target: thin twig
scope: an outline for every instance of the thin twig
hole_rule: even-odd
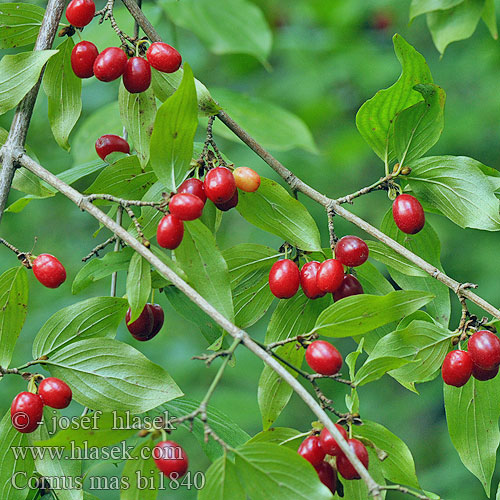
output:
[[[335,247],[338,240],[338,239],[335,233],[334,222],[334,218],[335,214],[333,211],[327,210],[328,225],[329,233],[330,249],[331,247],[332,252],[334,252]]]
[[[94,256],[98,256],[99,252],[115,241],[116,241],[117,237],[116,236],[112,236],[105,241],[96,246],[89,254],[82,258],[82,261],[85,262],[89,260]]]
[[[111,286],[110,297],[116,297],[117,289],[117,278],[118,274],[116,271],[112,273],[111,280]],[[116,223],[121,227],[122,224],[123,208],[121,205],[118,208],[116,216]],[[120,247],[121,241],[119,237],[115,234],[116,238],[114,252],[118,252]]]
[[[340,198],[336,199],[337,204],[343,204],[345,203],[352,204],[354,199],[377,190],[388,190],[390,183],[396,176],[396,174],[389,174],[369,186],[363,188],[355,192]]]
[[[400,485],[381,485],[380,490],[394,491],[398,491],[404,494],[410,495],[418,499],[423,500],[432,500],[427,496],[419,493]]]

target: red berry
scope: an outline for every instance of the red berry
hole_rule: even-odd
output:
[[[71,54],[71,64],[73,71],[78,78],[89,78],[94,75],[93,66],[96,59],[99,53],[97,47],[92,42],[86,41],[82,41],[77,44],[74,47]]]
[[[457,387],[461,387],[467,383],[471,376],[473,368],[473,363],[471,357],[468,352],[460,350],[455,350],[448,353],[443,361],[442,370],[442,377],[445,383]]]
[[[224,203],[232,199],[236,189],[236,183],[232,171],[225,167],[218,167],[209,171],[206,175],[204,183],[205,192],[208,198],[215,203]]]
[[[151,68],[149,62],[140,57],[132,57],[127,62],[125,70],[123,74],[123,82],[126,89],[129,93],[140,93],[146,91],[149,87],[151,83]]]
[[[343,279],[342,285],[335,291],[333,295],[334,301],[337,301],[349,296],[360,294],[364,294],[363,288],[361,284],[356,277],[350,274],[346,274]]]
[[[127,328],[134,338],[140,341],[150,340],[154,325],[154,315],[148,304],[146,305],[138,318],[133,322],[129,324],[131,316],[131,309],[129,308],[126,314],[126,324]]]
[[[95,12],[95,5],[93,0],[72,0],[69,4],[66,9],[66,18],[70,24],[76,27],[81,28],[89,24],[92,20],[94,16]]]
[[[102,51],[95,60],[93,68],[94,73],[97,79],[104,82],[110,82],[120,77],[125,71],[127,64],[127,56],[123,50],[117,47],[109,47]]]
[[[175,442],[171,441],[161,441],[153,448],[153,458],[156,465],[159,470],[168,477],[173,479],[177,479],[183,476],[186,472],[188,468],[188,461],[187,454],[181,446]]]
[[[253,170],[247,167],[237,167],[233,172],[237,188],[241,189],[242,191],[249,192],[255,192],[259,188],[261,181],[259,174]]]
[[[328,259],[322,263],[319,268],[316,279],[318,288],[324,292],[328,292],[332,293],[339,289],[343,282],[344,276],[344,269],[343,265],[339,260],[333,259]]]
[[[170,214],[166,214],[161,220],[158,225],[157,232],[157,241],[160,247],[170,249],[172,250],[178,247],[182,241],[184,233],[184,226],[183,221]]]
[[[149,307],[152,312],[154,320],[151,334],[151,338],[155,336],[161,329],[164,323],[164,312],[162,308],[159,304],[149,304]]]
[[[321,464],[325,456],[325,453],[320,444],[319,436],[309,436],[302,442],[298,449],[298,454],[300,455],[314,466],[317,466]]]
[[[176,71],[180,68],[182,61],[182,57],[176,49],[166,43],[156,42],[151,44],[146,53],[147,58],[152,67],[160,71],[168,73],[172,73]]]
[[[325,294],[317,285],[317,274],[320,267],[320,263],[316,261],[312,261],[303,265],[300,274],[300,283],[303,291],[306,296],[311,299],[315,299],[324,296]]]
[[[484,381],[492,379],[498,374],[499,368],[498,366],[491,370],[485,370],[474,364],[473,365],[472,372],[472,376],[476,379],[480,381]]]
[[[306,361],[310,368],[317,373],[324,375],[333,375],[339,372],[343,362],[342,357],[338,350],[333,345],[328,342],[320,340],[313,341],[307,348],[305,355]]]
[[[485,370],[492,370],[500,364],[500,339],[491,332],[485,330],[474,333],[468,341],[468,351],[474,364]]]
[[[200,180],[195,178],[185,179],[178,189],[178,193],[189,193],[194,195],[201,199],[205,204],[207,197],[205,191],[203,182]]]
[[[22,433],[31,433],[37,428],[43,417],[43,407],[44,405],[42,399],[39,395],[28,392],[22,392],[16,396],[11,405],[11,420],[14,427]]]
[[[330,433],[327,428],[323,428],[320,434],[320,443],[322,447],[326,454],[333,456],[338,456],[343,453],[335,438]],[[348,436],[347,432],[345,428],[337,424],[334,425],[342,435],[347,442]]]
[[[343,236],[337,243],[335,247],[335,258],[348,267],[356,267],[361,265],[368,259],[369,251],[368,247],[365,241],[356,236]]]
[[[97,139],[95,146],[96,151],[100,158],[104,160],[110,154],[114,152],[122,152],[128,154],[130,153],[130,147],[126,140],[121,137],[117,135],[111,134],[106,134]]]
[[[225,202],[221,203],[215,203],[215,206],[220,210],[225,212],[230,210],[231,209],[236,207],[238,203],[238,190],[236,189],[231,199]]]
[[[337,469],[341,476],[348,480],[357,479],[361,479],[358,473],[344,454],[342,454],[337,457]],[[369,458],[367,450],[364,444],[360,441],[356,439],[349,439],[348,443],[351,449],[367,470],[369,463]]]
[[[198,219],[202,215],[204,204],[201,199],[194,195],[189,193],[179,193],[181,194],[176,194],[170,199],[169,208],[170,213],[179,219],[188,221]]]
[[[317,466],[315,466],[315,469],[321,482],[330,489],[334,496],[336,492],[337,482],[337,477],[336,472],[328,462],[324,461]]]
[[[269,274],[269,284],[271,292],[278,298],[283,299],[291,298],[297,293],[300,283],[300,273],[296,264],[288,258],[274,263]]]
[[[58,288],[66,279],[66,271],[64,267],[58,259],[52,255],[48,254],[41,254],[33,261],[32,268],[35,276],[40,283],[49,288]]]
[[[400,230],[407,234],[416,234],[425,226],[425,214],[422,206],[418,200],[415,197],[408,194],[401,194],[394,200],[392,208],[394,221]]]
[[[44,404],[52,408],[61,409],[68,407],[72,399],[72,392],[69,386],[63,381],[54,377],[50,377],[43,379],[39,386],[38,393],[42,399]]]

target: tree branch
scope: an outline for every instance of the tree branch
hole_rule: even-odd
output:
[[[18,158],[24,151],[24,147],[29,126],[33,110],[42,80],[44,69],[42,69],[38,82],[35,85],[27,94],[19,104],[13,119],[11,125],[8,137],[0,152],[0,157],[2,160],[2,169],[0,173],[0,223],[3,215],[13,180]],[[65,4],[65,0],[49,0],[46,9],[37,39],[34,47],[34,51],[46,50],[51,48],[57,32],[59,23]]]

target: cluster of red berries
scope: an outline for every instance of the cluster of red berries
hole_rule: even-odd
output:
[[[159,304],[155,304],[147,303],[140,315],[134,322],[130,323],[131,313],[131,309],[129,308],[126,314],[126,326],[129,331],[136,340],[143,341],[148,341],[155,337],[161,329],[164,323],[164,312],[162,308]]]
[[[147,50],[146,59],[136,56],[128,58],[126,53],[120,47],[108,47],[100,53],[95,45],[89,41],[82,41],[74,46],[71,56],[71,63],[74,74],[80,78],[89,78],[95,75],[98,80],[105,82],[113,81],[122,76],[125,88],[131,93],[138,93],[146,91],[151,83],[151,66],[161,72],[172,73],[178,70],[182,62],[181,56],[177,50],[166,43],[160,42],[152,43]],[[95,14],[95,5],[93,0],[72,0],[66,10],[66,19],[75,27],[82,28],[90,23]]]
[[[31,265],[35,276],[40,283],[49,288],[58,288],[66,279],[66,271],[64,267],[58,259],[52,255],[48,254],[41,254],[33,260]]]
[[[393,203],[392,209],[394,221],[399,229],[406,234],[416,234],[425,226],[425,214],[422,206],[418,200],[414,196],[407,194],[402,194],[397,196]]]
[[[45,405],[52,408],[61,409],[66,408],[70,403],[72,399],[72,392],[69,386],[63,381],[57,378],[51,377],[42,380],[39,385],[37,394],[25,391],[17,395],[13,401],[11,407],[11,418],[12,424],[20,433],[31,433],[37,428],[43,417],[43,409]]]
[[[201,217],[207,198],[211,200],[220,211],[227,211],[235,207],[238,202],[238,189],[248,192],[255,192],[260,185],[260,176],[254,171],[247,167],[240,167],[232,171],[226,167],[217,167],[208,171],[203,181],[194,178],[186,179],[179,187],[176,194],[171,197],[169,204],[169,214],[165,215],[158,224],[157,233],[157,242],[161,247],[173,250],[179,246],[183,238],[184,232],[183,221],[195,220]]]
[[[468,351],[460,350],[454,350],[448,353],[444,360],[442,367],[442,377],[445,383],[457,387],[461,387],[467,383],[471,376],[480,381],[485,381],[493,378],[498,374],[500,362],[500,339],[490,331],[482,330],[474,333],[470,338],[467,345]]]
[[[312,261],[305,264],[300,271],[296,263],[289,259],[281,260],[273,264],[269,274],[269,284],[272,294],[281,299],[287,299],[293,297],[301,286],[306,296],[311,299],[322,297],[327,293],[332,293],[335,301],[349,296],[363,293],[362,285],[353,274],[345,274],[344,267],[356,267],[361,265],[367,260],[369,252],[367,244],[360,238],[356,236],[345,236],[337,242],[335,249],[335,258],[326,260],[322,262]]]
[[[173,441],[160,441],[153,449],[153,459],[158,469],[166,476],[173,479],[177,479],[183,476],[187,472],[188,466],[188,458],[186,452],[180,445]]]

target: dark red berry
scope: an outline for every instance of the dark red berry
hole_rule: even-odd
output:
[[[313,370],[317,373],[324,375],[333,375],[339,372],[343,362],[342,357],[338,350],[333,345],[328,342],[320,340],[317,340],[310,343],[306,350],[305,357],[307,363],[310,367]]]
[[[480,381],[484,381],[492,379],[498,374],[499,368],[498,366],[491,370],[485,370],[474,364],[473,365],[472,372],[472,376],[476,379]]]
[[[455,350],[448,353],[443,361],[442,370],[442,378],[446,384],[457,387],[461,387],[467,383],[471,376],[473,368],[473,363],[471,357],[468,352],[461,350]]]
[[[365,241],[358,237],[349,235],[351,236],[343,236],[337,243],[335,247],[335,258],[348,267],[356,267],[361,265],[368,259],[369,251],[368,247]]]
[[[337,456],[343,453],[336,440],[326,428],[323,428],[320,434],[320,443],[322,447],[326,454],[333,456]],[[340,426],[339,424],[335,424],[335,426],[342,435],[347,442],[348,436],[347,432],[344,427]]]
[[[149,62],[140,57],[132,57],[127,62],[125,70],[123,74],[123,83],[126,89],[130,93],[140,93],[146,91],[149,87],[151,83],[151,68]]]
[[[22,392],[16,396],[11,405],[11,420],[14,427],[21,433],[31,433],[37,428],[43,417],[43,407],[44,405],[42,399],[39,395],[28,392]]]
[[[195,178],[185,179],[178,189],[178,193],[189,193],[194,195],[201,199],[205,203],[207,198],[204,187],[204,183],[200,180]]]
[[[154,315],[148,304],[146,305],[138,318],[133,322],[129,324],[131,316],[131,309],[129,308],[126,314],[126,324],[127,328],[134,338],[141,341],[150,340],[154,325]]]
[[[338,290],[343,283],[344,275],[344,268],[342,263],[336,259],[328,259],[320,265],[317,275],[317,287],[324,292],[328,292],[332,293]]]
[[[300,273],[296,264],[288,258],[274,263],[269,274],[269,284],[271,292],[278,298],[283,299],[291,298],[297,293],[300,283]]]
[[[337,477],[336,472],[328,462],[324,461],[317,466],[315,466],[315,469],[321,482],[331,491],[334,496],[336,492],[337,482]]]
[[[215,205],[219,210],[224,211],[224,212],[236,207],[238,203],[238,198],[239,198],[238,194],[238,190],[236,189],[231,199],[225,202],[221,203],[215,203]]]
[[[343,283],[342,284],[333,295],[334,301],[337,301],[349,296],[360,294],[364,294],[363,288],[361,284],[356,277],[350,274],[346,274],[343,279]]]
[[[92,20],[94,16],[95,12],[95,5],[93,0],[72,0],[69,4],[66,9],[66,18],[72,26],[81,28],[89,24]]]
[[[161,441],[153,448],[153,459],[158,469],[166,476],[173,479],[178,479],[186,473],[188,468],[188,458],[186,453],[180,445],[172,441]]]
[[[474,364],[485,370],[492,370],[500,364],[500,339],[490,331],[485,330],[476,332],[472,335],[468,342],[468,351]]]
[[[237,188],[241,189],[242,191],[249,192],[255,192],[259,188],[261,181],[259,174],[252,169],[245,167],[237,167],[233,172]]]
[[[309,436],[302,442],[298,449],[298,454],[300,455],[314,466],[317,466],[321,464],[325,456],[325,453],[320,444],[319,436]]]
[[[58,288],[66,279],[66,271],[64,267],[58,259],[52,255],[48,254],[41,254],[32,262],[32,268],[35,276],[40,283],[49,288]]]
[[[425,226],[425,214],[422,206],[418,200],[415,197],[408,194],[401,194],[394,200],[392,208],[394,221],[400,230],[407,234],[416,234]]]
[[[181,220],[171,214],[166,214],[159,222],[157,230],[157,242],[160,247],[170,249],[172,250],[178,247],[182,241],[184,233],[184,225]]]
[[[117,135],[111,134],[107,134],[102,136],[96,141],[95,146],[96,151],[100,158],[104,160],[110,154],[114,152],[122,152],[128,154],[130,153],[130,147],[126,140],[121,137]]]
[[[151,44],[146,53],[146,56],[151,66],[157,70],[168,73],[172,73],[176,71],[180,68],[182,61],[182,57],[176,49],[166,43],[156,42]]]
[[[49,377],[44,379],[43,379],[39,386],[38,391],[39,396],[42,398],[44,404],[52,408],[61,409],[68,407],[72,399],[72,392],[69,386],[63,381],[54,377]]]
[[[324,296],[325,294],[317,285],[317,273],[320,266],[320,263],[316,261],[312,261],[303,265],[300,274],[300,283],[303,291],[306,296],[311,299],[315,299]]]
[[[164,323],[164,312],[162,308],[159,304],[149,304],[150,310],[152,311],[154,320],[151,334],[151,338],[157,334],[161,329]]]
[[[89,78],[94,75],[93,66],[96,59],[99,53],[97,47],[92,42],[86,41],[82,41],[77,44],[74,47],[71,54],[71,64],[73,71],[78,78]]]
[[[205,192],[208,198],[215,203],[224,203],[230,200],[234,195],[236,188],[236,183],[232,171],[225,167],[218,167],[210,170],[206,175],[204,183]]]
[[[170,213],[179,219],[188,221],[198,219],[202,215],[204,204],[201,199],[194,195],[189,193],[180,193],[175,195],[170,199],[169,208]]]
[[[344,454],[342,454],[337,457],[337,469],[341,476],[348,480],[361,479],[358,473]],[[358,440],[353,438],[348,440],[348,444],[357,457],[367,470],[369,463],[369,458],[367,450],[365,446],[362,442]]]
[[[109,47],[102,51],[95,60],[93,68],[94,73],[97,79],[104,82],[110,82],[120,77],[125,71],[127,64],[127,56],[123,50],[117,47]]]

